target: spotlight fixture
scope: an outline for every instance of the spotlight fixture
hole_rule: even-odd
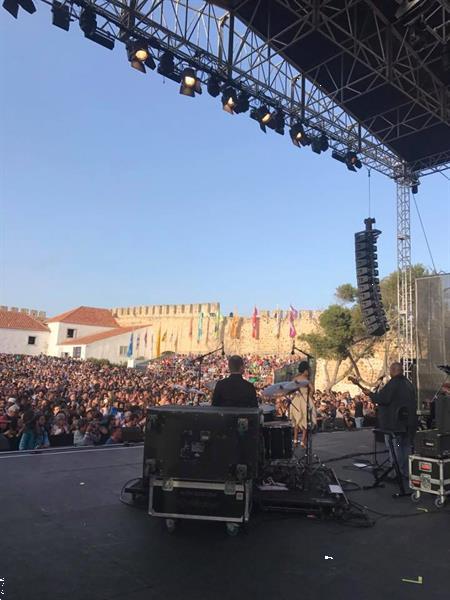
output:
[[[86,37],[93,36],[96,31],[97,27],[96,14],[91,8],[87,7],[81,10],[79,18],[79,25],[81,30],[82,30]]]
[[[51,11],[52,11],[52,24],[66,31],[69,31],[70,23],[70,6],[66,4],[63,4],[57,0],[53,0]]]
[[[224,110],[230,114],[234,114],[237,101],[237,96],[236,91],[232,86],[227,86],[224,90],[222,96],[222,105]]]
[[[213,97],[217,97],[220,93],[221,89],[220,81],[217,76],[213,75],[212,75],[208,78],[207,83],[207,90],[209,94]]]
[[[283,110],[279,107],[270,117],[269,122],[268,120],[267,126],[279,134],[284,135],[285,122],[285,118]]]
[[[325,152],[329,148],[329,144],[327,136],[322,132],[321,135],[316,137],[312,138],[311,143],[311,148],[315,153],[320,154],[321,152]]]
[[[196,93],[201,94],[202,92],[200,81],[197,77],[194,69],[188,67],[183,70],[181,77],[180,94],[191,97],[194,97]]]
[[[309,138],[305,132],[302,124],[299,122],[295,124],[290,128],[290,136],[293,143],[295,145],[298,147],[302,146],[306,146],[311,143]]]
[[[412,182],[411,189],[412,194],[414,194],[414,195],[418,193],[418,186],[420,185],[420,181],[418,179],[414,179]]]
[[[244,113],[248,111],[249,109],[249,101],[250,97],[249,96],[246,92],[240,92],[240,94],[238,95],[234,111],[237,114]]]
[[[266,105],[262,105],[257,108],[253,109],[250,114],[251,118],[259,122],[260,127],[262,131],[266,133],[266,127],[272,118],[272,115]]]
[[[349,170],[356,171],[356,169],[361,169],[362,165],[361,161],[358,158],[355,152],[351,151],[348,151],[345,156],[345,162]]]
[[[146,73],[145,65],[152,70],[156,69],[156,64],[154,60],[149,51],[148,46],[146,42],[140,41],[132,41],[127,43],[127,51],[128,59],[130,63],[131,67],[139,71],[139,72]]]
[[[36,8],[32,0],[4,0],[2,7],[8,12],[16,19],[18,15],[19,7],[20,7],[30,14],[36,13]]]
[[[157,71],[162,75],[175,82],[180,83],[181,78],[176,72],[175,74],[174,55],[169,51],[165,51],[160,57],[159,65]]]
[[[332,155],[332,159],[333,158],[346,165],[349,170],[356,172],[357,169],[361,169],[362,165],[361,161],[358,158],[356,153],[350,150],[343,154],[333,149]]]
[[[100,31],[95,31],[91,34],[85,34],[86,38],[110,50],[113,50],[115,44],[115,40],[108,35]]]

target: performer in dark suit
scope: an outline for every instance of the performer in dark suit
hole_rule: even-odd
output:
[[[244,371],[244,362],[242,357],[236,355],[230,357],[228,361],[230,376],[224,379],[218,381],[215,387],[212,399],[212,406],[247,408],[248,407],[258,407],[258,401],[255,388],[252,383],[243,379],[242,375]]]

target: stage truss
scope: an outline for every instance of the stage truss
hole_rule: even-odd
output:
[[[268,21],[268,34],[264,39],[256,33],[253,20],[267,0],[234,2],[234,12],[227,11],[227,1],[205,2],[198,0],[78,0],[74,3],[63,0],[62,4],[70,8],[71,20],[78,20],[83,9],[90,6],[97,15],[97,31],[108,39],[123,42],[130,40],[146,41],[156,62],[166,50],[174,54],[175,72],[179,75],[186,66],[194,67],[202,84],[213,74],[250,96],[250,106],[257,106],[261,103],[283,110],[288,124],[301,120],[310,136],[324,132],[328,137],[330,148],[344,154],[349,150],[355,151],[364,165],[394,179],[397,185],[397,248],[398,270],[399,342],[401,356],[409,362],[405,366],[409,376],[413,357],[413,317],[411,271],[410,188],[421,176],[448,169],[450,165],[450,150],[407,164],[387,144],[388,140],[426,129],[438,121],[449,122],[449,92],[427,65],[427,59],[437,47],[448,43],[450,8],[447,0],[424,3],[420,0],[403,3],[406,18],[416,19],[414,9],[421,3],[421,24],[433,32],[433,39],[426,45],[414,50],[405,35],[403,39],[396,29],[391,27],[374,0],[343,0],[339,9],[326,1],[308,0],[273,0],[272,4],[291,11],[292,21],[287,28],[272,35]],[[285,58],[289,46],[316,27],[319,21],[322,31],[347,54],[351,54],[355,63],[354,76],[342,71],[333,83],[333,90],[326,92],[314,83],[320,69],[327,69],[326,62],[302,73]],[[367,90],[381,86],[386,79],[409,98],[410,103],[361,122],[338,105],[345,92],[356,98]],[[376,33],[365,38],[356,28],[355,11],[362,1],[370,9]],[[253,16],[244,24],[235,15],[244,4],[253,6]],[[372,77],[357,78],[357,60],[367,64],[372,70]],[[384,120],[385,125],[376,137],[370,131],[376,117]],[[427,86],[421,86],[420,78],[426,78]],[[50,0],[41,0],[51,6]],[[342,22],[342,13],[348,17]]]

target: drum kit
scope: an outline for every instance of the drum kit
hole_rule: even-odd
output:
[[[263,437],[264,441],[264,460],[269,461],[292,458],[293,454],[293,428],[291,420],[285,414],[281,415],[277,415],[277,410],[275,404],[271,403],[270,400],[276,401],[281,400],[289,412],[291,401],[289,397],[291,395],[301,388],[308,386],[308,381],[288,381],[276,383],[268,386],[261,391],[261,396],[266,401],[261,404]]]

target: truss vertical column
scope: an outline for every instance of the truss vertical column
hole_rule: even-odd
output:
[[[410,190],[411,182],[408,177],[397,178],[397,289],[398,311],[398,347],[399,359],[403,364],[405,376],[412,380],[412,367],[415,354],[414,341],[414,321],[412,295],[411,243],[410,212]]]

